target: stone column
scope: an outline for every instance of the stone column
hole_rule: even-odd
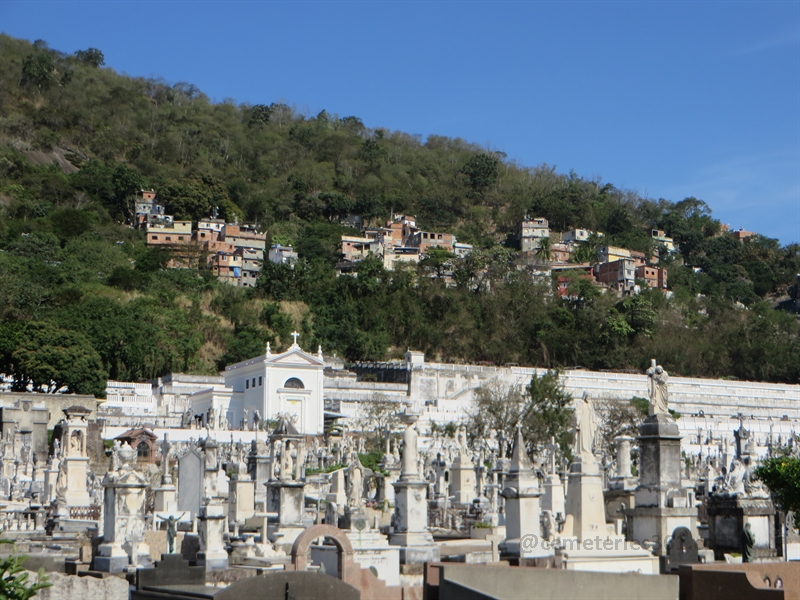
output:
[[[202,505],[198,519],[198,528],[201,548],[197,555],[198,565],[205,566],[207,570],[227,569],[229,565],[228,560],[228,554],[224,546],[223,536],[226,520],[224,506],[220,503],[210,503]]]
[[[625,436],[620,436],[614,439],[617,445],[617,476],[624,478],[629,478],[632,476],[631,463],[631,448],[630,444],[632,438]]]
[[[635,507],[626,511],[628,521],[627,534],[629,540],[668,540],[674,530],[678,527],[687,527],[695,536],[697,524],[697,509],[690,500],[692,496],[682,484],[681,472],[683,463],[681,455],[679,427],[668,414],[653,414],[645,420],[640,427],[639,445],[640,451],[639,471],[640,481],[635,491]],[[661,543],[654,549],[657,555],[666,555],[666,543]]]
[[[417,466],[418,460],[417,435],[414,426],[420,415],[407,413],[402,416],[407,426],[403,436],[404,446],[401,475],[399,480],[393,484],[395,492],[395,508],[392,518],[393,529],[389,541],[391,545],[400,546],[400,564],[417,564],[439,560],[439,548],[434,543],[428,528],[428,509],[426,497],[427,482],[421,479]]]
[[[522,436],[521,429],[517,429],[516,441],[508,473],[502,495],[505,499],[506,531],[507,536],[501,546],[504,554],[519,557],[542,557],[553,553],[539,544],[534,547],[521,541],[527,536],[541,537],[540,500],[541,493],[536,475],[527,454]]]

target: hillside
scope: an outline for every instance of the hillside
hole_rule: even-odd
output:
[[[352,359],[391,359],[411,347],[441,360],[620,369],[643,368],[653,355],[674,374],[795,382],[800,378],[800,343],[795,316],[772,308],[775,299],[786,298],[800,269],[800,250],[757,235],[744,243],[722,233],[708,206],[699,199],[654,200],[545,165],[527,168],[463,140],[370,129],[355,116],[303,115],[285,104],[238,105],[212,102],[193,85],[122,76],[103,66],[102,53],[91,49],[68,56],[37,44],[0,35],[0,372],[14,377],[14,386],[54,387],[99,394],[106,379],[146,380],[174,370],[211,374],[227,363],[262,353],[267,340],[279,349],[291,342],[288,334],[297,327],[303,345]],[[680,253],[667,260],[672,299],[653,289],[624,300],[576,280],[570,299],[560,299],[520,261],[509,240],[515,225],[525,214],[546,217],[554,231],[582,228],[605,232],[604,242],[651,254],[654,250],[650,229],[663,229],[680,246]],[[221,285],[206,269],[166,270],[167,255],[146,247],[143,232],[130,228],[133,193],[144,187],[156,189],[170,214],[195,221],[217,210],[222,218],[252,223],[267,234],[267,243],[292,244],[301,257],[295,268],[267,263],[256,290]],[[424,229],[451,232],[477,250],[453,263],[454,288],[431,276],[438,269],[434,257],[401,271],[385,271],[380,261],[364,260],[356,277],[334,277],[340,236],[353,230],[340,225],[346,215],[360,214],[368,224],[380,224],[398,211],[414,215]]]

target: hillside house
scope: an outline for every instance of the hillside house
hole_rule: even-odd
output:
[[[517,226],[515,233],[516,239],[522,252],[534,251],[540,247],[542,238],[550,237],[549,225],[547,219],[543,218],[524,218]]]

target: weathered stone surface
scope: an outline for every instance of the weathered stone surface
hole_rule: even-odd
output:
[[[141,589],[147,587],[155,587],[169,585],[206,585],[206,569],[201,566],[193,567],[178,554],[164,554],[156,564],[155,568],[138,570],[136,588]]]
[[[97,578],[93,577],[81,577],[50,572],[49,577],[54,586],[39,591],[36,596],[37,600],[71,600],[75,599],[108,600],[126,600],[129,596],[129,585],[124,578],[114,577]],[[31,581],[36,579],[36,573],[30,573]]]

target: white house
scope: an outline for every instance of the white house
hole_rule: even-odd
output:
[[[222,374],[225,380],[225,386],[230,392],[230,400],[219,395],[213,398],[198,394],[197,408],[206,408],[217,400],[216,405],[221,411],[227,401],[226,419],[229,424],[252,423],[257,411],[261,419],[273,419],[280,414],[289,414],[296,417],[295,426],[300,433],[311,435],[322,435],[324,426],[323,373],[325,365],[321,348],[315,356],[306,352],[297,344],[298,333],[294,333],[295,341],[285,353],[272,354],[269,344],[264,355],[226,367]]]

